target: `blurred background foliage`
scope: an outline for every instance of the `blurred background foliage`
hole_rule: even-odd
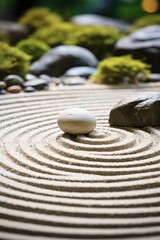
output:
[[[29,0],[25,1],[21,0],[0,0],[0,19],[16,20],[28,9],[35,6],[43,6],[48,7],[54,11],[59,13],[64,19],[68,20],[71,16],[81,14],[89,13],[93,13],[102,15],[114,18],[125,20],[131,22],[138,18],[147,14],[153,15],[154,13],[159,14],[160,12],[160,0]]]

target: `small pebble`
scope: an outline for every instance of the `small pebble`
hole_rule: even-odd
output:
[[[93,131],[96,126],[96,120],[94,116],[90,112],[85,109],[79,108],[71,108],[63,111],[59,114],[57,121],[59,128],[64,132],[70,134],[75,134],[73,135],[82,134],[87,134]]]
[[[87,78],[92,74],[94,74],[97,70],[96,68],[85,66],[79,66],[77,67],[73,67],[67,70],[64,74],[64,76],[68,76],[66,77],[71,76],[69,77],[77,76],[85,78]]]
[[[7,88],[6,87],[6,83],[4,81],[0,81],[0,90]]]
[[[25,80],[21,77],[17,75],[9,75],[2,80],[6,83],[7,87],[7,88],[14,85],[23,87],[24,81]]]
[[[2,89],[0,91],[0,95],[5,95],[7,93],[6,90]]]
[[[29,81],[37,78],[38,77],[32,74],[28,73],[27,75],[26,73],[25,80],[28,81]]]
[[[12,85],[14,86],[11,86],[7,88],[7,92],[12,93],[20,93],[22,91],[22,87],[17,85]]]
[[[54,77],[48,76],[50,75],[42,74],[38,77],[41,79],[45,80],[47,82],[45,83],[49,83],[53,81],[54,81]],[[56,79],[56,78],[55,77],[55,79]]]
[[[37,90],[45,90],[48,85],[48,83],[46,83],[46,81],[42,79],[36,78],[38,79],[31,80],[24,83],[24,87],[26,88],[27,87],[33,87]]]
[[[86,79],[85,79],[81,77],[77,77],[79,76],[75,77],[62,77],[61,80],[62,78],[62,83],[65,85],[82,85],[86,84]]]
[[[149,80],[148,78],[146,82],[156,82],[160,81],[160,74],[158,73],[151,73],[149,76]]]
[[[25,88],[24,87],[24,92],[35,92],[37,90],[33,87],[29,86]]]

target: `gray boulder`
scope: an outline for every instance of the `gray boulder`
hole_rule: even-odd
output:
[[[1,19],[0,24],[0,34],[6,36],[9,41],[10,44],[15,44],[20,40],[27,37],[29,34],[29,29],[25,26],[22,25],[15,22],[9,21],[2,21]]]
[[[67,46],[63,45],[54,48],[42,56],[39,60],[32,63],[30,70],[30,72],[36,75],[46,74],[52,76],[58,77],[61,76],[70,68],[78,66],[85,66],[96,67],[98,63],[98,61],[94,55],[88,50],[84,48],[77,46]]]
[[[71,22],[72,22],[79,25],[90,25],[105,26],[114,27],[120,30],[120,31],[124,31],[128,30],[131,26],[131,25],[123,21],[119,20],[117,20],[103,16],[98,15],[94,14],[81,14],[83,15],[78,15],[74,16],[71,18]]]
[[[97,68],[89,67],[85,66],[82,66],[78,67],[74,67],[67,70],[64,74],[64,76],[68,76],[71,77],[69,76],[75,77],[73,76],[78,76],[82,77],[87,78],[91,75],[97,71]]]
[[[136,94],[130,97],[126,98],[122,100],[110,111],[109,122],[112,126],[131,127],[136,127],[155,126],[159,126],[160,124],[160,93],[158,92],[148,92],[144,93]]]
[[[117,55],[121,55],[132,54],[134,58],[141,59],[150,64],[151,64],[152,68],[152,72],[159,73],[160,71],[160,26],[149,26],[140,29],[129,35],[128,36],[121,39],[116,43],[115,48],[114,54]]]

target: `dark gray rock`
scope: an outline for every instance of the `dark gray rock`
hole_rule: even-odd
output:
[[[0,90],[5,89],[7,85],[6,84],[4,81],[0,81]]]
[[[2,89],[0,91],[0,95],[5,95],[7,93],[6,90]]]
[[[85,66],[96,67],[98,63],[98,62],[95,56],[88,50],[84,48],[77,46],[66,46],[62,45],[54,48],[42,56],[39,60],[32,63],[30,70],[31,73],[36,75],[38,76],[42,74],[46,74],[51,76],[58,77],[64,74],[65,71],[72,67],[81,66]]]
[[[64,76],[73,76],[71,77],[75,76],[79,76],[84,78],[88,78],[91,74],[95,73],[97,69],[92,67],[82,66],[80,67],[74,67],[67,70],[64,74]]]
[[[117,55],[121,55],[132,54],[134,58],[141,59],[146,62],[152,65],[152,72],[159,73],[160,71],[160,26],[147,26],[149,27],[142,28],[129,35],[128,36],[121,39],[116,43],[115,48],[114,54]]]
[[[31,80],[24,83],[24,87],[27,88],[28,87],[32,87],[37,90],[45,90],[48,86],[48,85],[45,80],[41,79],[37,79],[39,78],[32,80]]]
[[[148,93],[144,93],[136,94],[130,97],[126,98],[122,100],[111,110],[110,114],[109,121],[112,126],[133,127],[157,126],[159,126],[160,124],[160,92],[146,92]]]
[[[9,75],[7,76],[2,80],[6,83],[7,87],[7,88],[11,86],[16,85],[23,87],[24,81],[24,79],[18,75]]]
[[[29,86],[24,88],[24,92],[35,92],[37,90],[33,87]]]
[[[26,38],[29,34],[29,29],[25,26],[22,25],[15,22],[9,21],[2,21],[1,19],[0,24],[0,34],[5,35],[9,41],[10,44],[15,44],[20,40]]]
[[[94,25],[105,26],[114,27],[122,31],[126,31],[127,29],[131,27],[131,25],[123,21],[119,20],[117,20],[103,16],[98,15],[94,14],[83,14],[81,15],[77,15],[72,17],[71,20],[73,23],[81,25]]]

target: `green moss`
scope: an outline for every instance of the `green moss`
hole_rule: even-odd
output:
[[[58,23],[62,21],[61,16],[57,14],[50,11],[49,9],[41,7],[36,7],[28,10],[19,20],[19,22],[23,25],[27,26],[33,31],[37,30],[38,29],[47,27],[56,25]]]
[[[150,66],[138,60],[133,59],[131,56],[127,55],[128,56],[112,57],[111,57],[100,62],[99,67],[98,65],[98,70],[95,74],[91,76],[91,81],[96,82],[94,83],[110,84],[121,83],[125,80],[126,80],[131,83],[136,83],[137,81],[141,81],[146,80],[150,72],[149,67],[150,69]]]
[[[33,39],[26,39],[22,40],[18,43],[16,47],[23,51],[29,55],[32,56],[32,61],[34,61],[38,59],[50,49],[48,45],[42,41]]]
[[[60,45],[75,45],[83,47],[88,49],[94,53],[99,59],[101,59],[107,54],[111,52],[115,43],[121,36],[117,29],[111,28],[112,27],[84,26],[77,25],[70,23],[60,23],[53,27],[54,26],[43,29],[39,29],[30,37],[44,41],[50,46],[53,47]]]
[[[65,41],[65,40],[70,34],[74,34],[74,30],[75,32],[77,28],[74,24],[68,23],[60,23],[62,24],[58,24],[54,27],[49,27],[44,29],[40,29],[34,33],[31,37],[35,39],[38,39],[46,42],[50,47],[54,47],[59,45],[63,45]]]
[[[121,36],[117,29],[109,27],[97,26],[81,26],[78,30],[69,35],[65,42],[66,44],[73,45],[77,45],[88,49],[96,55],[98,59],[102,59],[103,58],[109,53],[113,50],[113,47],[115,43]]]
[[[28,72],[30,63],[30,56],[20,50],[15,47],[12,47],[7,44],[8,43],[2,43],[1,41],[0,46],[0,77],[1,79],[10,74],[17,74],[21,76],[23,76]]]
[[[138,19],[137,20],[133,26],[129,31],[130,32],[136,31],[137,29],[152,25],[160,25],[160,15],[158,14],[154,14],[156,15],[147,15],[142,17]]]

